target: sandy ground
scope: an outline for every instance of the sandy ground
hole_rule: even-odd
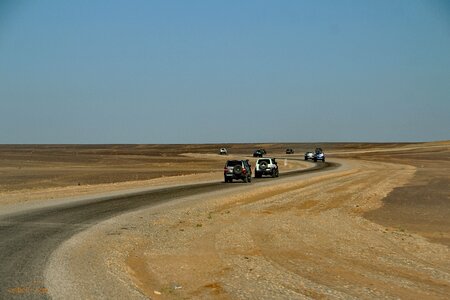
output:
[[[330,298],[447,299],[450,292],[450,255],[448,246],[450,194],[449,162],[450,142],[432,144],[330,145],[332,155],[328,159],[340,163],[341,167],[335,170],[272,181],[268,179],[263,185],[243,185],[231,194],[211,193],[178,200],[152,209],[126,214],[99,224],[75,236],[60,247],[53,255],[46,272],[47,284],[51,296],[57,299],[86,299],[90,298],[173,299],[199,298],[238,299],[287,299]],[[181,177],[186,182],[200,178],[214,180],[222,175],[219,171],[158,179],[160,185],[176,183]],[[179,156],[192,160],[205,150],[187,151],[182,152],[197,153]],[[274,151],[279,148],[278,156],[282,155],[282,145],[265,145]],[[224,159],[213,154],[209,158],[216,164]],[[430,145],[434,153],[439,153],[439,159],[429,158]]]
[[[231,154],[227,156],[221,156],[215,153],[220,145],[207,145],[205,149],[199,145],[101,145],[97,146],[83,145],[79,146],[71,145],[51,145],[47,146],[37,145],[0,145],[0,205],[3,209],[45,204],[61,200],[66,201],[77,200],[82,196],[88,196],[111,192],[128,190],[140,188],[170,186],[187,183],[213,181],[221,180],[223,176],[223,167],[227,159],[249,159],[253,166],[256,159],[251,156],[251,147],[242,149],[238,148],[243,154]],[[305,162],[280,159],[280,166],[285,170],[289,170],[306,167]],[[199,152],[186,152],[194,150]]]

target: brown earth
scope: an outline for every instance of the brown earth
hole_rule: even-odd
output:
[[[373,159],[398,163],[408,164],[417,168],[413,178],[406,185],[394,189],[383,201],[383,208],[366,213],[364,217],[379,223],[402,230],[417,233],[425,237],[431,241],[443,244],[450,247],[450,155],[449,146],[435,149],[419,149],[393,153],[361,156],[365,159]]]
[[[116,184],[126,182],[136,182],[165,177],[221,171],[226,158],[216,155],[220,147],[227,147],[231,157],[235,154],[240,157],[244,155],[251,156],[254,150],[260,148],[266,149],[269,155],[286,156],[283,151],[289,147],[295,148],[300,156],[306,151],[314,149],[315,144],[302,144],[298,143],[284,144],[238,144],[170,145],[0,145],[0,195],[20,191],[30,192],[48,189],[50,193],[55,191],[59,188],[72,188],[106,184]],[[333,143],[317,145],[324,147],[328,150],[344,151],[348,149],[355,150],[374,149],[391,149],[399,144],[371,144]],[[83,192],[83,188],[79,188],[79,192]]]
[[[227,145],[230,154],[226,157],[217,155],[219,149],[225,145],[219,145],[210,144],[206,145],[0,145],[0,204],[14,204],[20,202],[24,202],[53,199],[92,194],[103,192],[155,185],[179,183],[220,178],[226,159],[241,158],[241,154],[248,155],[251,162],[255,161],[251,155],[254,149],[264,147],[271,152],[276,149],[281,153],[280,145],[272,144],[237,144]],[[295,162],[284,167],[288,169],[298,166]]]
[[[450,213],[449,184],[450,142],[419,144],[322,144],[329,160],[342,164],[337,170],[267,181],[262,185],[243,185],[229,196],[219,192],[189,197],[155,208],[127,214],[100,224],[72,238],[53,254],[47,273],[49,293],[55,298],[70,299],[91,298],[95,295],[118,298],[183,299],[187,298],[254,299],[295,298],[360,298],[447,299],[450,292],[450,255],[449,251]],[[36,159],[12,146],[2,146],[0,157],[2,164],[0,177],[3,196],[23,190],[28,192],[45,191],[41,196],[67,191],[91,193],[112,188],[128,188],[150,184],[159,185],[205,180],[220,180],[224,158],[215,154],[221,145],[194,145],[122,146],[47,146]],[[298,154],[289,157],[302,157],[303,152],[315,145],[295,144],[236,145],[226,145],[235,154],[250,154],[254,148],[263,147],[278,157],[284,157],[283,150],[288,147],[296,148]],[[40,183],[20,182],[20,170],[15,162],[25,163],[21,167],[50,168]],[[182,176],[151,179],[151,169],[159,162],[166,163],[165,167]],[[47,176],[55,169],[63,170],[70,165],[70,176]],[[136,181],[132,177],[134,168],[147,175]],[[115,174],[111,181],[97,181],[96,174],[102,179]],[[285,168],[305,167],[290,161]],[[4,184],[2,179],[9,176],[12,184]],[[75,169],[81,165],[92,173]],[[78,186],[78,178],[84,178],[85,182]]]

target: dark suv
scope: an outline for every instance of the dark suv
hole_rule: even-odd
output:
[[[248,161],[249,160],[228,160],[225,165],[224,170],[224,178],[225,182],[232,182],[233,179],[242,180],[244,181],[242,182],[251,182],[251,178],[252,174],[251,166]]]
[[[294,154],[294,149],[290,148],[287,148],[286,150],[286,154]]]
[[[253,156],[254,157],[264,157],[262,156],[266,154],[266,153],[265,149],[258,149],[254,151]]]

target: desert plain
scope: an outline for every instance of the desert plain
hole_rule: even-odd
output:
[[[265,148],[269,157],[277,157],[281,173],[279,178],[263,178],[247,184],[236,181],[232,190],[225,189],[176,199],[156,206],[125,213],[94,225],[66,240],[51,255],[45,270],[45,283],[9,288],[11,296],[41,295],[57,299],[95,299],[100,298],[131,299],[412,299],[448,299],[450,290],[450,141],[427,143],[299,143],[168,145],[0,145],[0,214],[101,196],[112,193],[206,182],[223,181],[223,167],[226,159],[248,158],[253,166],[256,159],[251,156],[254,149]],[[283,178],[283,172],[311,168],[315,163],[303,161],[303,153],[321,146],[334,167]],[[228,148],[228,157],[217,154],[220,147]],[[284,154],[286,147],[296,149],[293,155]]]

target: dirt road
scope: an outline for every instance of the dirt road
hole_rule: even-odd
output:
[[[250,299],[306,299],[310,298],[365,299],[381,298],[396,299],[447,299],[450,292],[450,254],[449,249],[450,215],[450,142],[422,144],[330,144],[322,147],[330,150],[328,160],[341,164],[339,168],[322,173],[256,180],[250,185],[235,183],[232,193],[214,192],[184,197],[170,203],[162,203],[149,209],[122,215],[81,231],[52,252],[45,273],[44,290],[33,289],[34,295],[62,299],[110,298],[123,299],[183,299],[187,298]],[[82,147],[76,160],[85,155],[80,161],[71,162],[66,154],[51,159],[51,176],[37,184],[22,184],[20,178],[30,168],[41,174],[49,174],[46,165],[50,156],[44,153],[36,159],[30,156],[0,151],[0,158],[11,164],[0,169],[0,178],[10,178],[11,184],[0,188],[0,203],[5,207],[15,206],[18,201],[25,206],[42,204],[43,195],[55,197],[146,186],[159,186],[221,179],[220,171],[223,158],[209,154],[217,145],[199,145],[179,148],[169,154],[155,146],[141,146],[110,148]],[[138,167],[145,180],[132,180],[132,171],[141,157],[148,159],[147,167],[163,166],[172,173],[183,176],[153,178],[145,167]],[[287,145],[268,144],[264,145],[231,145],[231,152],[250,153],[250,149],[264,147],[279,158]],[[66,176],[53,176],[55,171],[64,170],[68,163],[74,171]],[[96,182],[98,173],[103,175],[98,178],[116,178],[111,182]],[[11,291],[17,296],[28,295],[19,289]],[[197,166],[193,175],[187,171],[186,166]],[[78,174],[82,174],[85,182],[77,186]],[[25,165],[20,168],[14,167],[16,159]],[[203,165],[196,164],[197,159],[206,157]],[[109,167],[110,161],[116,161],[115,167]],[[76,183],[67,186],[67,178]],[[437,155],[430,158],[430,149]],[[106,156],[98,161],[99,153]],[[117,169],[126,170],[122,176]],[[95,164],[86,163],[86,157]],[[296,168],[288,163],[287,168]]]
[[[43,271],[52,252],[62,243],[76,233],[82,231],[103,220],[113,218],[118,215],[145,207],[150,207],[176,199],[181,199],[190,195],[195,195],[218,190],[230,193],[240,185],[225,184],[221,181],[213,180],[209,182],[186,185],[180,185],[133,190],[116,194],[97,196],[77,201],[69,200],[57,205],[53,203],[33,209],[19,210],[14,212],[1,210],[0,218],[0,298],[4,299],[13,298],[42,299],[48,298],[48,288],[44,281]],[[320,164],[307,169],[295,170],[285,173],[286,177],[319,171],[331,164]],[[108,286],[103,286],[103,290],[113,290]],[[76,297],[77,293],[73,293],[70,297]],[[90,298],[95,292],[85,297]],[[251,185],[243,185],[251,189]],[[113,297],[118,297],[115,293]]]
[[[383,198],[396,187],[402,186],[414,177],[417,168],[408,165],[383,162],[337,160],[343,165],[338,169],[330,172],[287,179],[252,189],[239,189],[232,194],[215,193],[190,197],[171,205],[131,214],[106,222],[80,234],[55,252],[47,273],[49,291],[52,296],[64,298],[87,296],[96,291],[110,296],[103,286],[114,285],[116,295],[127,295],[132,298],[173,299],[196,298],[243,299],[371,298],[446,299],[450,291],[450,255],[448,247],[430,242],[421,236],[401,229],[379,225],[364,218],[364,213],[381,207]]]

